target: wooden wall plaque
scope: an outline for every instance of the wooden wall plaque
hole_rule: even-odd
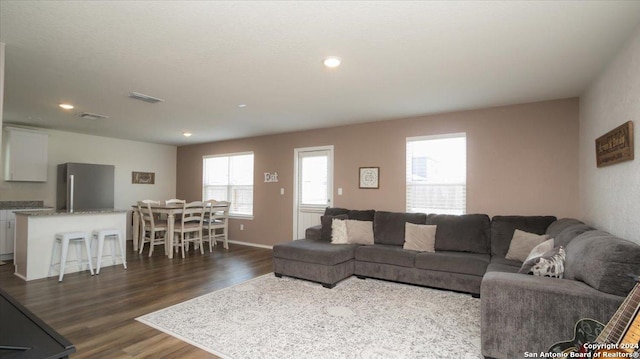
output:
[[[603,167],[625,161],[634,160],[633,122],[629,121],[612,130],[595,140],[596,150],[596,155],[597,167]]]

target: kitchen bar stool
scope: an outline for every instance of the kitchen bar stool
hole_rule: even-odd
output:
[[[64,232],[55,234],[55,239],[48,276],[51,276],[52,270],[57,266],[59,270],[59,282],[61,282],[65,273],[65,269],[67,261],[67,257],[69,246],[72,243],[76,249],[76,263],[81,270],[86,263],[88,265],[91,275],[95,275],[94,274],[91,258],[89,235],[87,232]],[[86,261],[82,261],[82,242],[84,242],[87,257]],[[60,263],[54,263],[55,258],[60,256]]]
[[[118,229],[103,229],[99,230],[94,230],[92,234],[92,240],[91,247],[94,248],[93,240],[97,241],[98,249],[97,248],[96,270],[96,274],[100,274],[101,265],[103,254],[104,244],[107,240],[111,241],[111,256],[114,266],[116,263],[116,259],[120,258],[125,269],[127,269],[124,247],[121,231]],[[119,247],[120,255],[117,254],[117,247]]]

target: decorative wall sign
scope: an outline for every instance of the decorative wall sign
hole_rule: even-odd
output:
[[[132,183],[135,184],[154,184],[155,182],[155,173],[149,172],[134,172],[136,171],[132,172]]]
[[[379,189],[379,167],[359,167],[359,188],[364,189]]]
[[[602,167],[634,159],[633,126],[633,122],[629,121],[612,130],[595,140],[597,167]]]
[[[272,173],[266,172],[264,174],[264,182],[267,183],[273,183],[278,182],[278,173],[276,172]]]

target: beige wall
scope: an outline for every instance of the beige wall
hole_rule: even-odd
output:
[[[177,157],[177,197],[198,201],[202,196],[202,156],[247,151],[255,151],[254,220],[231,220],[229,239],[253,244],[271,245],[292,239],[293,227],[293,165],[295,148],[328,145],[335,145],[334,206],[358,209],[405,211],[405,137],[463,132],[467,133],[468,163],[467,188],[467,213],[571,216],[576,217],[579,213],[578,186],[578,99],[568,99],[452,113],[315,130],[179,147]],[[362,166],[380,166],[380,190],[358,189],[358,169]],[[263,183],[263,172],[279,172],[279,183]],[[336,194],[339,187],[345,192],[341,197]],[[239,231],[239,223],[245,224],[245,231]],[[285,188],[285,194],[280,196],[280,188]]]
[[[48,171],[48,181],[44,183],[22,182],[9,182],[2,180],[4,176],[0,177],[0,200],[43,200],[47,206],[56,206],[56,184],[57,164],[72,162],[106,164],[115,165],[115,191],[114,204],[117,209],[127,209],[138,200],[147,198],[163,200],[175,197],[176,179],[175,175],[176,167],[176,147],[73,133],[69,132],[49,130],[41,130],[49,133],[48,154],[49,158]],[[156,185],[131,184],[131,171],[156,172]],[[0,168],[4,168],[4,148],[0,161]]]
[[[640,122],[640,26],[638,27],[623,48],[588,88],[580,100],[580,163],[581,197],[582,201],[581,212],[585,221],[589,224],[623,238],[640,244],[640,170],[640,157],[638,153],[638,129]],[[633,121],[636,138],[635,160],[600,168],[596,168],[595,149],[595,139],[627,121]]]

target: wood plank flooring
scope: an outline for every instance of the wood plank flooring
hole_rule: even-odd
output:
[[[271,250],[230,244],[230,250],[225,250],[219,244],[211,254],[206,249],[204,256],[192,249],[183,260],[179,255],[171,260],[164,256],[162,247],[157,247],[151,258],[146,250],[143,255],[133,252],[129,241],[127,259],[128,269],[118,266],[102,268],[99,275],[92,276],[87,272],[66,274],[62,283],[58,283],[57,277],[26,282],[13,275],[14,269],[12,261],[0,267],[0,287],[73,343],[78,350],[71,358],[217,358],[215,356],[136,321],[137,317],[258,276],[272,272]]]

